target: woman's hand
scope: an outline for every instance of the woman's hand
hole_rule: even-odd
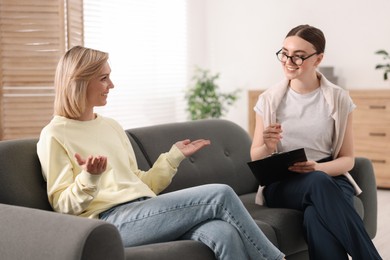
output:
[[[306,173],[314,171],[318,170],[317,169],[318,163],[314,161],[307,161],[305,162],[298,162],[288,168],[291,171],[299,173]]]
[[[280,124],[270,124],[263,132],[263,142],[267,149],[271,153],[275,151],[276,151],[277,146],[278,142],[282,139],[282,134],[281,136],[282,131],[281,126]]]
[[[78,164],[87,172],[93,175],[99,175],[103,173],[106,169],[107,165],[107,157],[103,156],[90,156],[85,160],[77,153],[76,152],[75,157],[76,159]]]
[[[183,155],[187,157],[190,156],[199,150],[206,146],[210,144],[210,140],[200,139],[193,141],[191,141],[188,139],[185,140],[176,142],[175,144],[178,149],[183,153]]]

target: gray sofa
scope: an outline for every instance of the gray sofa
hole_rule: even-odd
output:
[[[47,199],[45,182],[42,177],[39,161],[36,154],[36,139],[0,141],[0,259],[65,259],[160,259],[197,259],[214,259],[212,251],[202,244],[194,241],[177,241],[126,248],[123,248],[120,237],[114,226],[99,220],[94,220],[52,212]],[[302,229],[302,213],[297,211],[279,208],[273,209],[253,204],[258,185],[246,163],[250,158],[249,152],[251,140],[248,134],[238,125],[226,120],[201,120],[161,125],[125,130],[134,148],[140,168],[145,170],[149,168],[161,152],[166,152],[175,141],[187,138],[193,139],[206,138],[211,140],[212,144],[184,161],[180,165],[179,170],[172,183],[164,192],[169,192],[189,187],[211,183],[222,183],[230,185],[240,197],[259,226],[271,241],[287,254],[287,259],[308,259],[308,253]],[[376,235],[377,208],[376,185],[371,162],[365,158],[356,158],[355,166],[351,173],[364,192],[355,200],[356,208],[363,219],[367,230],[372,239]]]

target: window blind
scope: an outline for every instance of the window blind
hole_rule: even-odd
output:
[[[82,29],[80,17],[82,17],[82,1],[74,0],[39,0],[35,1],[27,0],[0,0],[0,139],[10,139],[38,137],[41,130],[49,121],[52,117],[53,111],[54,89],[53,85],[54,75],[58,60],[65,50],[67,45],[73,45],[82,43]],[[71,15],[67,16],[66,5],[71,11]],[[66,35],[72,36],[68,41]]]
[[[84,46],[84,40],[83,17],[83,0],[65,0],[66,12],[65,16],[66,26],[66,33],[65,37],[67,45],[67,49],[68,49],[74,46],[79,45]]]
[[[60,1],[35,1],[21,0],[17,1],[7,0],[0,0],[0,16],[1,28],[0,32],[1,50],[0,62],[1,66],[1,139],[13,139],[21,137],[36,137],[43,125],[47,123],[52,114],[53,92],[52,84],[55,65],[59,58],[60,50],[64,50],[63,37],[60,32],[63,31],[63,24],[59,18],[59,13],[63,12]]]
[[[116,87],[110,91],[107,105],[96,110],[97,112],[114,118],[120,122],[124,128],[130,128],[172,122],[182,121],[186,119],[184,93],[187,82],[186,1],[180,0],[124,0],[106,1],[84,0],[84,31],[85,35],[84,42],[86,47],[98,49],[109,53],[110,57],[109,62],[112,70],[111,79]]]

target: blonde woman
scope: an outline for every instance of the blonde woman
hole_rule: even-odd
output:
[[[108,53],[77,46],[69,50],[60,60],[56,71],[55,84],[56,91],[54,117],[48,125],[42,130],[37,150],[47,184],[48,198],[54,210],[58,212],[91,218],[98,218],[111,223],[117,227],[126,247],[182,239],[189,239],[201,241],[213,250],[217,259],[283,259],[284,255],[265,237],[232,189],[225,185],[214,184],[201,186],[156,196],[168,186],[174,176],[181,161],[209,144],[209,140],[185,140],[176,142],[169,151],[160,155],[151,169],[145,172],[138,169],[134,152],[127,136],[119,124],[112,119],[94,113],[94,107],[107,105],[107,97],[114,87],[110,77],[111,70],[108,62]]]

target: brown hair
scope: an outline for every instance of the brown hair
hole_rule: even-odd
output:
[[[290,31],[286,36],[286,38],[292,36],[297,36],[305,40],[313,45],[318,54],[324,53],[325,49],[326,40],[324,35],[322,31],[319,29],[309,25],[300,25],[296,27],[290,30]]]
[[[87,48],[80,46],[75,46],[67,51],[60,60],[57,66],[54,82],[55,90],[54,114],[73,119],[75,119],[81,116],[85,109],[87,87],[91,79],[95,78],[108,60],[108,54],[100,51]]]

